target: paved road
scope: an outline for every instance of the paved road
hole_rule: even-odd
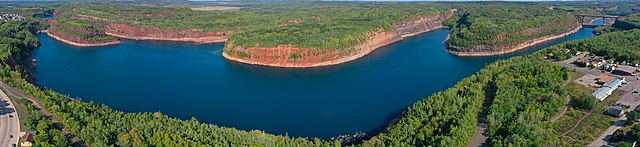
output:
[[[78,139],[74,134],[61,124],[59,120],[50,112],[45,108],[43,103],[38,99],[26,93],[20,89],[13,87],[10,86],[0,81],[0,86],[6,93],[12,97],[17,98],[24,98],[32,102],[36,108],[40,109],[40,111],[44,113],[49,119],[51,119],[54,124],[56,128],[60,128],[62,129],[62,133],[69,137],[71,142],[72,146],[85,146],[83,142]],[[4,147],[5,146],[0,146],[0,147]]]
[[[630,76],[626,76],[627,84],[619,88],[620,90],[625,92],[621,98],[616,102],[628,105],[630,105],[630,111],[632,111],[636,106],[640,105],[640,94],[635,94],[631,92],[636,91],[640,91],[640,80],[638,80],[634,77]],[[627,121],[625,115],[624,115],[616,122],[604,132],[594,141],[588,146],[602,146],[604,145],[613,146],[607,141],[616,130],[622,127],[623,124]]]
[[[9,99],[7,95],[0,89],[0,146],[5,147],[12,147],[13,144],[18,144],[18,141],[20,129],[19,120],[13,104]],[[10,117],[11,114],[14,117]]]

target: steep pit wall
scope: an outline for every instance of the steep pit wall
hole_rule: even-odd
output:
[[[56,21],[55,19],[51,19],[47,21],[50,26],[47,30],[39,31],[42,33],[47,33],[47,35],[55,39],[70,45],[84,47],[102,46],[106,46],[120,44],[121,42],[119,39],[106,41],[95,42],[91,42],[86,40],[81,37],[63,33],[57,31],[58,27],[56,25]]]
[[[367,40],[360,44],[346,49],[329,49],[307,48],[298,48],[292,45],[280,45],[276,47],[264,47],[244,48],[240,46],[234,46],[232,41],[227,42],[224,49],[223,56],[227,59],[243,63],[258,65],[281,67],[312,67],[333,65],[343,63],[357,59],[366,55],[378,48],[395,42],[401,40],[405,37],[411,36],[437,29],[447,27],[442,25],[442,21],[452,17],[455,10],[445,14],[437,14],[429,16],[424,16],[405,22],[394,24],[392,31],[378,31],[370,34]]]
[[[138,40],[157,40],[178,41],[182,41],[198,43],[210,43],[223,42],[227,41],[227,36],[236,31],[228,31],[206,32],[201,32],[189,30],[163,30],[158,28],[150,27],[145,27],[111,23],[106,26],[105,34],[113,36],[123,38]]]
[[[574,33],[578,31],[583,27],[576,21],[568,21],[558,24],[554,24],[549,26],[566,26],[562,29],[568,30],[566,32],[558,34],[553,34],[540,37],[529,40],[509,44],[497,45],[479,45],[471,47],[464,48],[465,51],[457,51],[450,48],[446,50],[452,54],[459,56],[490,56],[504,54],[514,52],[537,44],[552,40],[566,36]],[[528,29],[518,33],[539,33],[548,30],[548,28],[534,28]],[[504,37],[502,33],[501,35],[496,36],[496,39],[500,40]]]

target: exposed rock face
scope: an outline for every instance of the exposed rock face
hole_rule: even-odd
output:
[[[537,33],[542,33],[548,31],[552,29],[560,29],[565,30],[563,33],[547,35],[529,40],[507,44],[497,45],[480,45],[469,47],[464,48],[463,51],[457,51],[452,49],[448,49],[449,53],[459,56],[489,56],[509,53],[528,47],[547,41],[563,37],[576,32],[583,26],[574,19],[560,22],[551,22],[546,25],[539,27],[527,29],[516,33],[523,35],[529,35]],[[507,33],[502,33],[497,35],[496,36],[496,40],[503,40]]]
[[[74,36],[69,34],[62,33],[57,30],[58,28],[56,25],[56,20],[54,19],[50,19],[47,23],[51,26],[45,31],[41,31],[42,33],[46,33],[51,37],[62,42],[75,46],[89,47],[90,46],[104,46],[120,44],[122,42],[118,39],[103,41],[94,42],[86,40],[83,38],[78,36]],[[78,28],[74,30],[80,32],[87,31],[80,28]]]
[[[158,28],[148,27],[134,26],[123,24],[112,24],[114,23],[106,25],[107,29],[105,30],[105,34],[123,38],[139,40],[160,40],[179,41],[183,41],[199,43],[205,43],[224,42],[227,40],[227,36],[236,31],[229,31],[207,32],[200,32],[189,30],[162,30]]]
[[[280,45],[277,47],[266,47],[244,48],[240,46],[234,46],[232,41],[226,43],[223,55],[225,58],[243,63],[260,65],[282,67],[311,67],[333,65],[350,61],[364,56],[374,50],[378,48],[392,43],[401,40],[406,37],[437,29],[447,27],[442,25],[442,21],[452,17],[455,10],[445,14],[437,14],[429,16],[424,16],[405,22],[394,24],[392,31],[385,31],[383,30],[370,34],[367,40],[360,44],[346,49],[330,49],[308,48],[300,48],[290,45]]]

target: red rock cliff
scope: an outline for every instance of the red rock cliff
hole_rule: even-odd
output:
[[[135,26],[123,24],[110,23],[106,27],[105,33],[108,35],[117,36],[115,37],[123,38],[139,40],[158,40],[179,41],[183,41],[199,43],[205,43],[224,42],[227,40],[227,36],[235,31],[228,31],[206,32],[200,32],[189,30],[164,30],[157,28],[151,27],[147,27]]]
[[[577,32],[582,27],[573,17],[569,17],[573,19],[565,21],[557,22],[550,22],[546,25],[534,28],[527,29],[521,32],[516,32],[527,35],[535,33],[542,33],[550,30],[551,29],[560,29],[565,31],[563,33],[553,34],[548,35],[528,40],[506,44],[498,45],[479,45],[465,48],[464,51],[456,51],[452,49],[448,49],[449,53],[459,56],[489,56],[509,53],[544,42],[566,36],[573,33]],[[502,40],[507,33],[503,33],[496,36],[496,40]]]
[[[437,29],[447,27],[442,25],[442,21],[452,17],[455,10],[445,14],[437,14],[429,16],[423,16],[409,21],[393,24],[393,31],[379,31],[371,34],[367,40],[356,46],[345,49],[329,49],[307,48],[300,48],[290,45],[281,45],[277,47],[266,47],[244,48],[240,46],[234,46],[232,41],[226,43],[223,55],[225,58],[243,63],[279,67],[311,67],[333,65],[351,61],[364,56],[378,48],[392,43],[401,40],[406,37]]]

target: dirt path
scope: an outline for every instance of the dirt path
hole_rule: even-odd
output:
[[[485,91],[485,97],[486,97],[483,103],[483,109],[480,114],[480,116],[478,122],[477,130],[471,140],[467,145],[467,147],[489,146],[489,138],[487,135],[489,124],[488,126],[487,117],[491,104],[492,104],[495,97],[495,89],[493,86],[489,86]]]
[[[582,121],[590,115],[593,113],[591,112],[589,112],[588,114],[579,119],[579,120],[573,127],[564,133],[559,136],[562,137],[576,129],[581,123]]]
[[[39,109],[50,119],[51,119],[56,127],[61,129],[64,135],[65,134],[68,138],[69,136],[72,145],[77,145],[81,143],[79,139],[70,131],[62,125],[58,119],[50,112],[45,108],[43,103],[39,100],[27,94],[23,91],[20,89],[13,87],[10,86],[2,82],[0,82],[0,87],[4,90],[6,94],[12,97],[18,98],[20,99],[25,98],[32,102],[35,106]]]
[[[563,117],[561,116],[565,116],[564,115],[568,110],[570,106],[569,101],[570,103],[570,97],[568,96],[565,97],[566,101],[566,104],[562,112],[557,115],[553,118],[552,117],[551,122],[554,122],[561,118]]]

